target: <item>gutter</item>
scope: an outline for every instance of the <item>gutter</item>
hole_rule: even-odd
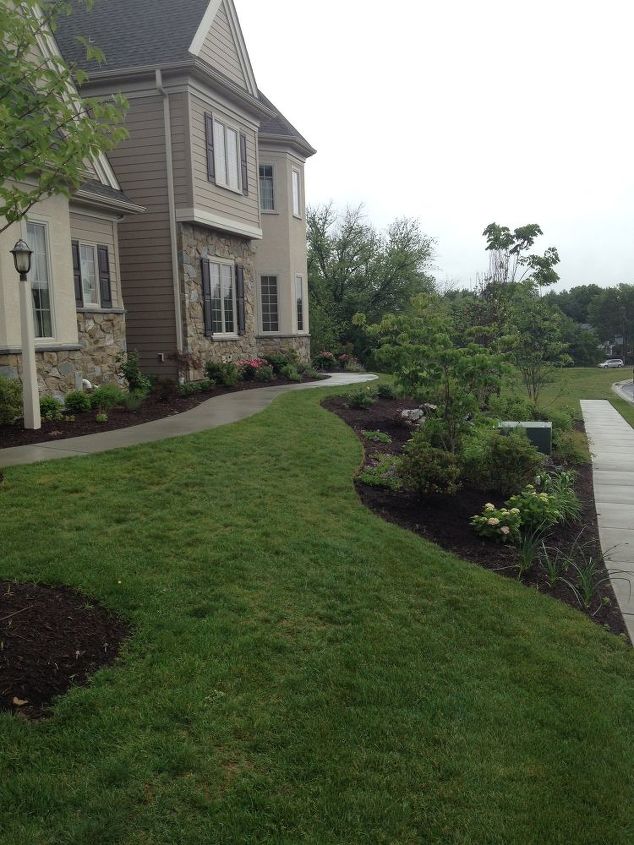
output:
[[[183,334],[182,313],[178,259],[176,209],[174,183],[171,129],[171,118],[169,96],[163,85],[161,69],[156,68],[155,73],[156,88],[163,98],[164,110],[164,122],[168,197],[172,266],[176,328],[176,342],[178,354],[183,352]]]
[[[144,213],[147,209],[130,201],[118,200],[111,198],[105,197],[101,194],[87,190],[79,189],[71,195],[71,201],[74,199],[86,201],[92,204],[110,208],[117,211],[138,214]]]

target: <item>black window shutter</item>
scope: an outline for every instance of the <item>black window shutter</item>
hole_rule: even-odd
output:
[[[108,246],[99,245],[97,247],[101,304],[101,308],[112,308],[112,303],[111,280],[109,260]]]
[[[205,114],[206,155],[207,161],[207,167],[208,181],[215,182],[215,168],[214,145],[213,119],[211,114]]]
[[[201,262],[202,269],[203,291],[203,310],[205,335],[209,337],[213,335],[212,323],[211,280],[209,264],[207,260],[203,258]]]
[[[245,336],[246,330],[245,297],[244,280],[244,268],[240,266],[235,267],[236,277],[236,298],[237,306],[238,328],[238,333]]]
[[[243,195],[248,196],[249,194],[248,168],[247,157],[247,140],[245,134],[240,134],[240,149],[241,165],[242,187],[242,191]]]
[[[76,307],[82,308],[84,304],[83,299],[83,293],[81,275],[79,245],[78,241],[72,241],[72,253],[73,269]]]

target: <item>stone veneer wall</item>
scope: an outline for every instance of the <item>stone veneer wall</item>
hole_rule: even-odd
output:
[[[204,378],[204,364],[208,361],[226,362],[245,357],[291,350],[296,350],[303,361],[308,362],[310,358],[310,338],[306,336],[284,336],[258,337],[256,323],[256,290],[254,260],[255,252],[252,241],[191,224],[180,224],[178,236],[179,261],[183,309],[183,344],[188,363],[183,365],[182,375],[189,380]],[[233,260],[244,268],[246,334],[234,340],[216,340],[205,336],[203,308],[201,258],[214,256]]]
[[[301,362],[308,364],[311,360],[310,351],[310,337],[305,335],[301,336],[293,335],[288,336],[259,336],[257,340],[258,350],[258,354],[263,355],[281,353],[296,352]]]
[[[252,241],[191,224],[180,224],[179,229],[179,263],[183,304],[183,344],[186,355],[190,356],[190,362],[202,362],[202,367],[192,365],[184,367],[182,374],[188,379],[194,380],[204,378],[204,364],[208,361],[225,362],[258,354],[255,330],[255,304],[256,292],[255,285],[254,252]],[[246,334],[234,340],[218,340],[205,336],[204,325],[201,258],[214,256],[233,260],[244,268],[245,306],[245,316]]]
[[[124,313],[108,312],[77,313],[79,342],[80,348],[63,349],[58,351],[44,351],[36,353],[39,391],[41,395],[49,394],[60,398],[68,392],[75,389],[77,375],[88,379],[94,384],[99,385],[117,380],[117,356],[126,349],[125,318]],[[13,353],[0,355],[0,374],[13,378],[21,378],[22,366],[22,355]]]

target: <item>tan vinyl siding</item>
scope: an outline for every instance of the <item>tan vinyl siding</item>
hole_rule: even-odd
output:
[[[125,124],[131,136],[122,143],[109,155],[123,190],[131,199],[147,209],[145,214],[124,219],[119,225],[119,244],[123,297],[127,313],[128,348],[139,352],[141,365],[144,370],[166,377],[175,377],[176,363],[168,360],[166,364],[158,364],[159,352],[171,357],[176,350],[175,312],[171,256],[163,99],[156,91],[146,97],[131,98]]]
[[[227,115],[220,109],[204,101],[193,93],[190,97],[190,106],[191,124],[190,128],[192,161],[194,180],[194,206],[198,209],[230,218],[259,228],[260,223],[258,194],[256,146],[256,134],[254,130],[240,124]],[[240,132],[246,135],[249,188],[249,196],[245,196],[220,187],[208,180],[205,135],[205,113],[210,113],[222,120],[226,120],[230,125],[238,128]]]
[[[189,99],[187,93],[170,94],[171,131],[175,200],[177,206],[191,207],[193,203],[193,182],[191,160],[189,129]]]
[[[77,240],[87,244],[108,246],[112,301],[113,307],[124,307],[119,282],[119,261],[117,249],[117,237],[116,233],[117,225],[114,221],[96,217],[83,213],[71,211],[70,217],[71,235],[72,240]]]
[[[240,62],[238,50],[232,33],[224,3],[221,3],[216,17],[200,51],[200,58],[209,63],[212,67],[243,87],[247,88],[245,76]]]

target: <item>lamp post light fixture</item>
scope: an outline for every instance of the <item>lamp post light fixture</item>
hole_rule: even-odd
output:
[[[19,240],[11,251],[16,271],[20,278],[21,343],[22,349],[22,370],[24,427],[28,429],[41,429],[40,405],[36,366],[32,295],[31,284],[28,277],[31,267],[32,251],[24,240]]]

